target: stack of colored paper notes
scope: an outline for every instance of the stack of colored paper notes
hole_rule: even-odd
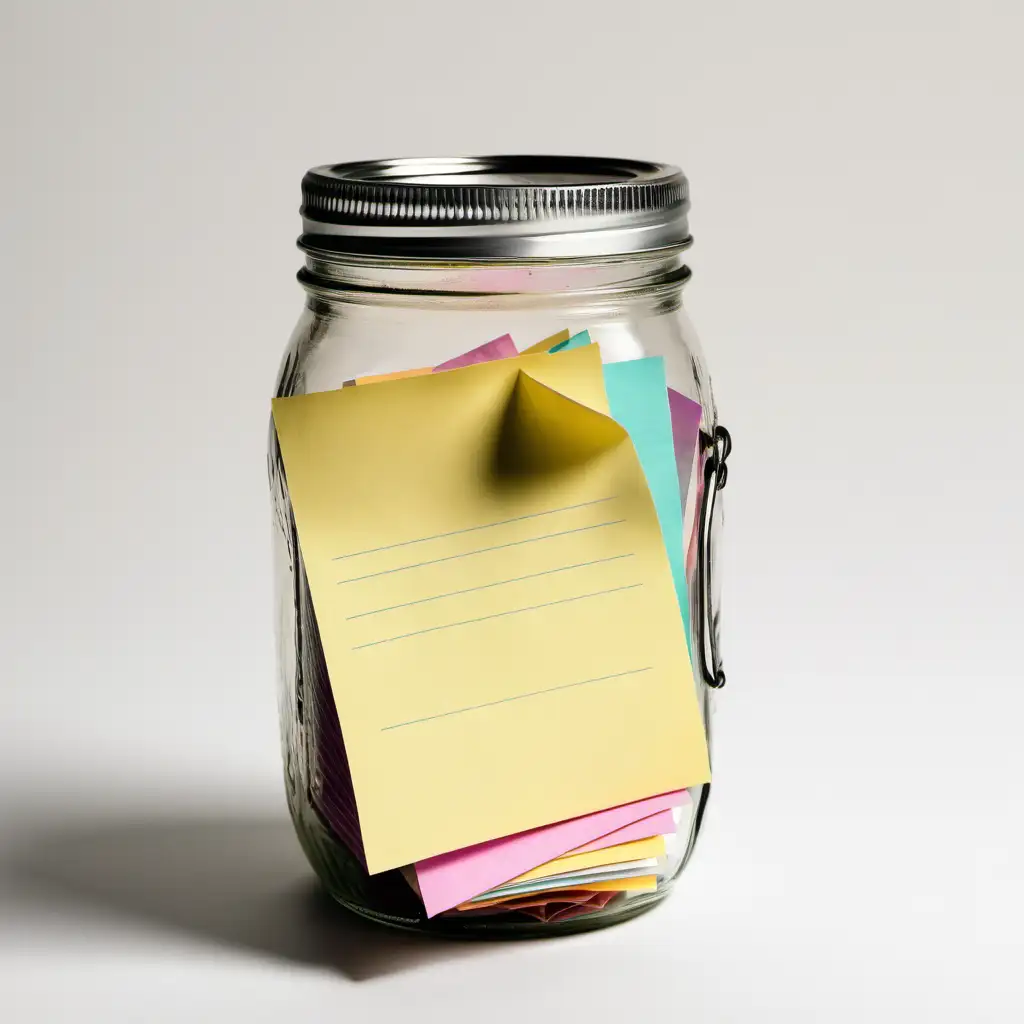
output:
[[[701,407],[668,387],[661,357],[604,364],[586,332],[570,338],[567,331],[520,353],[507,335],[439,366],[346,381],[340,390],[275,399],[273,413],[301,551],[306,633],[315,653],[304,652],[316,762],[313,797],[326,822],[371,874],[400,868],[428,915],[518,913],[548,922],[597,911],[613,900],[652,890],[689,837],[693,789],[710,780],[708,755],[690,659],[688,594],[696,487],[692,483]]]

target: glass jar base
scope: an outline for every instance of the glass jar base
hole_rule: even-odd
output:
[[[456,940],[499,940],[554,938],[598,930],[628,921],[654,908],[669,894],[665,889],[635,897],[624,905],[612,906],[563,921],[542,922],[511,914],[477,919],[466,918],[462,919],[440,917],[429,919],[396,918],[350,902],[338,894],[328,891],[329,895],[346,910],[372,923],[410,932]]]
[[[405,931],[454,939],[485,940],[548,938],[595,930],[627,921],[653,908],[667,896],[672,886],[672,880],[662,880],[654,892],[619,894],[603,908],[559,921],[542,922],[517,913],[474,916],[464,915],[427,918],[418,898],[398,872],[389,872],[376,876],[367,876],[362,866],[326,825],[307,801],[292,799],[290,808],[298,839],[310,863],[329,896],[348,911],[367,921]]]

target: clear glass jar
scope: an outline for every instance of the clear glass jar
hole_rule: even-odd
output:
[[[697,337],[682,307],[682,289],[691,275],[682,257],[690,239],[677,222],[674,242],[647,250],[604,253],[521,255],[481,254],[481,236],[460,240],[447,231],[426,240],[390,235],[385,215],[377,212],[376,235],[345,234],[343,209],[328,235],[307,189],[304,208],[306,231],[299,243],[307,258],[299,277],[306,293],[305,307],[282,360],[274,395],[285,396],[336,389],[353,378],[439,364],[507,332],[521,350],[562,330],[588,330],[606,363],[653,355],[664,356],[668,385],[703,406],[698,456],[685,490],[694,495],[687,559],[694,675],[710,744],[710,689],[724,683],[717,655],[719,597],[711,573],[711,547],[720,529],[721,506],[714,508],[713,496],[724,482],[728,437],[719,427],[711,385]],[[691,790],[693,809],[655,892],[616,897],[605,908],[561,922],[541,923],[515,913],[425,918],[420,902],[397,871],[370,877],[339,836],[345,832],[335,794],[347,767],[310,596],[304,578],[285,477],[271,427],[269,465],[274,522],[279,701],[287,800],[300,842],[320,879],[339,902],[364,917],[405,928],[466,934],[549,934],[597,927],[633,916],[663,899],[691,855],[711,786]],[[459,187],[501,193],[502,187],[522,193],[524,179],[548,192],[598,180],[601,188],[611,176],[549,158],[542,172],[507,169],[508,158],[492,158],[470,181],[462,161],[430,162],[430,185],[450,174]],[[408,162],[358,166],[363,182],[368,168],[387,167],[388,189],[421,188],[428,175],[411,173]],[[589,239],[577,249],[594,249],[592,224],[584,223]]]

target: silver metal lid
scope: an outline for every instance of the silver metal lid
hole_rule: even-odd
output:
[[[542,259],[621,255],[689,245],[687,180],[677,167],[654,163],[586,157],[536,156],[490,156],[482,157],[396,159],[320,166],[307,171],[302,183],[303,248],[381,257],[468,259]]]

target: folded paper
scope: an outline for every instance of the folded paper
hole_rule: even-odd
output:
[[[685,791],[677,791],[605,810],[424,860],[415,865],[416,887],[423,900],[428,916],[432,916],[492,889],[526,871],[653,815],[690,804],[690,795]]]
[[[575,873],[570,872],[539,880],[502,886],[481,895],[478,899],[488,900],[499,896],[512,894],[533,893],[553,888],[568,888],[603,880],[629,878],[656,873],[660,862],[655,858],[648,858],[610,867],[595,868]],[[473,899],[469,903],[476,903],[477,899]]]
[[[547,901],[558,901],[571,899],[579,895],[601,892],[613,893],[654,891],[657,886],[657,876],[652,874],[627,878],[593,881],[570,889],[556,888],[542,891],[538,893],[480,899],[460,904],[457,910],[472,910],[496,906],[503,906],[507,909],[513,909],[525,905],[539,905]]]
[[[664,837],[660,836],[623,843],[615,846],[578,853],[570,853],[528,871],[510,880],[508,884],[513,885],[564,874],[577,874],[587,870],[613,866],[631,861],[662,857],[666,853]]]
[[[547,894],[511,898],[506,902],[463,908],[448,912],[448,916],[490,916],[512,912],[519,912],[543,922],[550,922],[603,908],[617,894],[612,891],[589,891],[584,889],[558,891],[549,898]]]

